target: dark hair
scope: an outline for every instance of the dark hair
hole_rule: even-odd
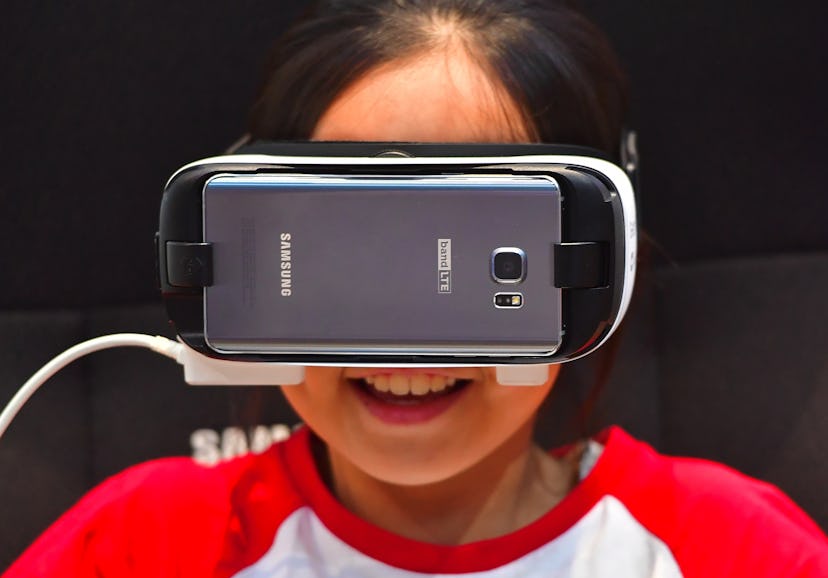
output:
[[[602,32],[568,2],[552,0],[329,0],[319,2],[281,38],[271,53],[264,80],[251,112],[248,130],[251,140],[301,140],[309,138],[322,114],[345,88],[370,70],[382,64],[439,48],[441,42],[459,41],[470,56],[503,88],[523,113],[522,120],[533,140],[596,147],[616,157],[627,106],[626,79],[608,42]],[[447,39],[438,26],[450,22],[453,38]]]
[[[321,116],[344,90],[366,73],[386,63],[439,49],[447,42],[458,42],[494,84],[498,82],[522,113],[521,122],[534,141],[588,146],[604,151],[617,160],[628,102],[626,77],[605,35],[574,6],[573,0],[324,0],[316,2],[278,41],[271,52],[262,84],[251,111],[248,129],[248,140],[304,140],[310,138]],[[613,368],[620,331],[588,361],[593,384],[584,391],[576,381],[581,401],[566,430],[580,438],[593,431],[592,412]],[[439,32],[441,23],[450,25],[452,39]],[[555,385],[552,395],[557,396],[561,386]]]

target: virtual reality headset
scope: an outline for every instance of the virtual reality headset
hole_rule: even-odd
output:
[[[599,348],[619,326],[630,301],[636,269],[637,228],[634,192],[628,173],[600,153],[587,148],[539,144],[297,143],[258,142],[231,154],[197,161],[177,170],[164,188],[156,246],[159,282],[170,321],[182,342],[200,354],[222,360],[308,365],[470,365],[549,364],[577,359]]]

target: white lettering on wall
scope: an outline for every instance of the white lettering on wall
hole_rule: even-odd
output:
[[[191,452],[192,457],[196,462],[206,465],[214,465],[221,461],[231,459],[249,452],[260,453],[266,450],[274,443],[287,439],[293,429],[285,424],[276,424],[271,426],[257,425],[246,430],[240,427],[227,427],[220,431],[204,428],[193,431],[190,437]]]

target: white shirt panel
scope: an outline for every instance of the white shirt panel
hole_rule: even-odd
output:
[[[619,500],[607,495],[566,532],[534,551],[505,565],[487,571],[458,574],[426,574],[404,570],[387,565],[354,549],[329,531],[309,507],[300,508],[284,521],[278,531],[273,545],[260,560],[237,574],[235,578],[361,578],[502,578],[682,578],[681,571],[667,546],[642,526]]]

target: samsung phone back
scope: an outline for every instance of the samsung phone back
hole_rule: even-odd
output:
[[[219,352],[324,352],[450,354],[489,352],[493,355],[545,355],[555,350],[561,337],[561,291],[553,286],[553,244],[560,242],[561,199],[558,185],[552,177],[503,175],[418,177],[272,175],[221,175],[208,180],[203,192],[204,241],[213,244],[214,283],[205,289],[205,337],[210,346]]]

